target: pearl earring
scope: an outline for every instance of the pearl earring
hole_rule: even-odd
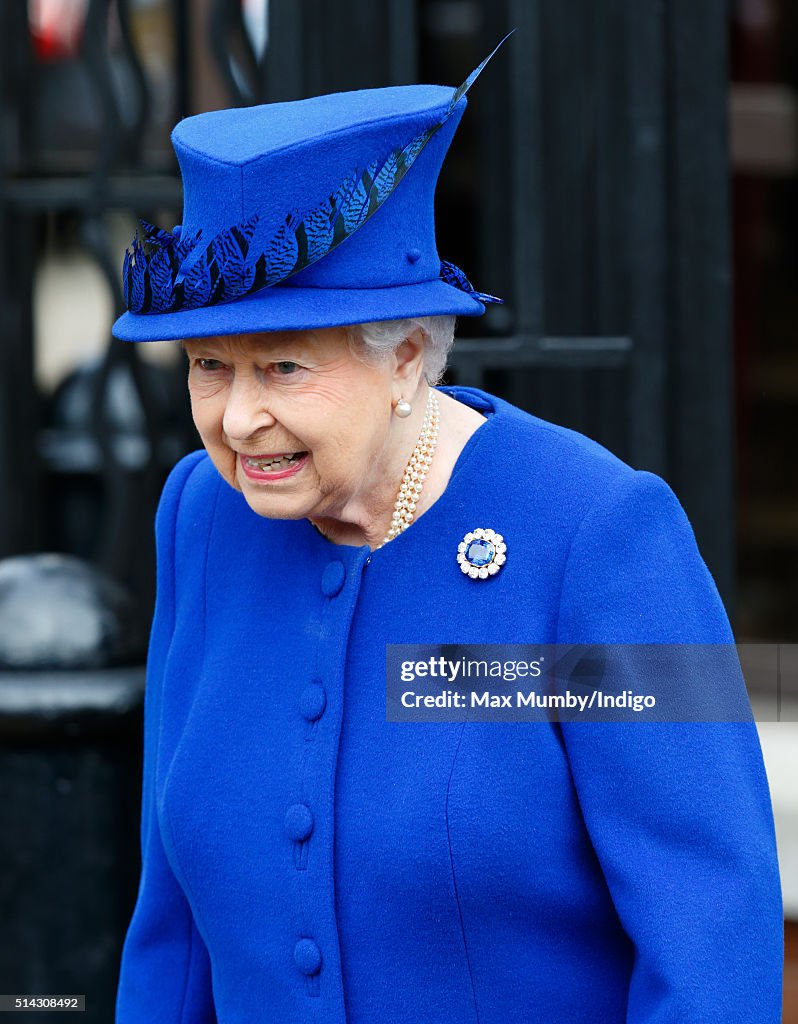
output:
[[[408,417],[412,411],[412,407],[409,402],[402,398],[397,403],[394,410],[397,416],[404,418]]]

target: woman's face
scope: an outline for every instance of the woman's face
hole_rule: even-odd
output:
[[[282,332],[190,339],[183,344],[189,360],[188,380],[194,422],[214,465],[228,483],[241,492],[254,512],[269,518],[294,519],[310,516],[339,516],[352,501],[368,503],[372,488],[376,496],[390,458],[392,404],[403,394],[410,398],[419,381],[420,359],[401,359],[396,353],[381,362],[366,361],[350,342],[343,327],[303,332]]]

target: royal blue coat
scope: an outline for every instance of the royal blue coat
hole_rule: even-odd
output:
[[[306,521],[269,520],[255,515],[200,451],[183,458],[166,483],[157,517],[158,592],[147,669],[140,890],[122,954],[116,1024],[754,1024],[780,1021],[783,919],[772,810],[754,721],[726,723],[386,722],[385,643],[732,643],[726,614],[681,505],[661,477],[632,469],[587,437],[545,422],[477,388],[444,388],[488,417],[464,446],[444,495],[399,537],[379,550],[331,544]],[[503,534],[508,558],[498,575],[477,582],[462,575],[455,557],[464,533],[482,525]]]

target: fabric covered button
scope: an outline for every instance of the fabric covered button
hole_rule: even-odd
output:
[[[304,803],[296,803],[288,808],[284,821],[286,832],[291,839],[301,841],[307,838],[313,831],[314,822],[312,812]]]
[[[322,577],[322,592],[327,597],[334,597],[339,593],[343,586],[346,574],[344,564],[336,560],[329,563],[325,568]]]
[[[305,687],[300,696],[300,710],[303,717],[309,721],[315,721],[321,717],[326,707],[326,692],[322,684],[316,682],[312,682]]]
[[[298,941],[295,946],[294,955],[295,962],[300,971],[306,975],[313,975],[319,972],[322,961],[322,957],[321,952],[316,942],[308,938],[303,938]]]

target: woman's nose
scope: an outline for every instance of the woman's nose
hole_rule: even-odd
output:
[[[244,441],[254,436],[264,429],[273,426],[276,421],[274,417],[266,408],[264,391],[255,380],[235,378],[229,391],[223,418],[223,429],[226,436],[232,441]]]

